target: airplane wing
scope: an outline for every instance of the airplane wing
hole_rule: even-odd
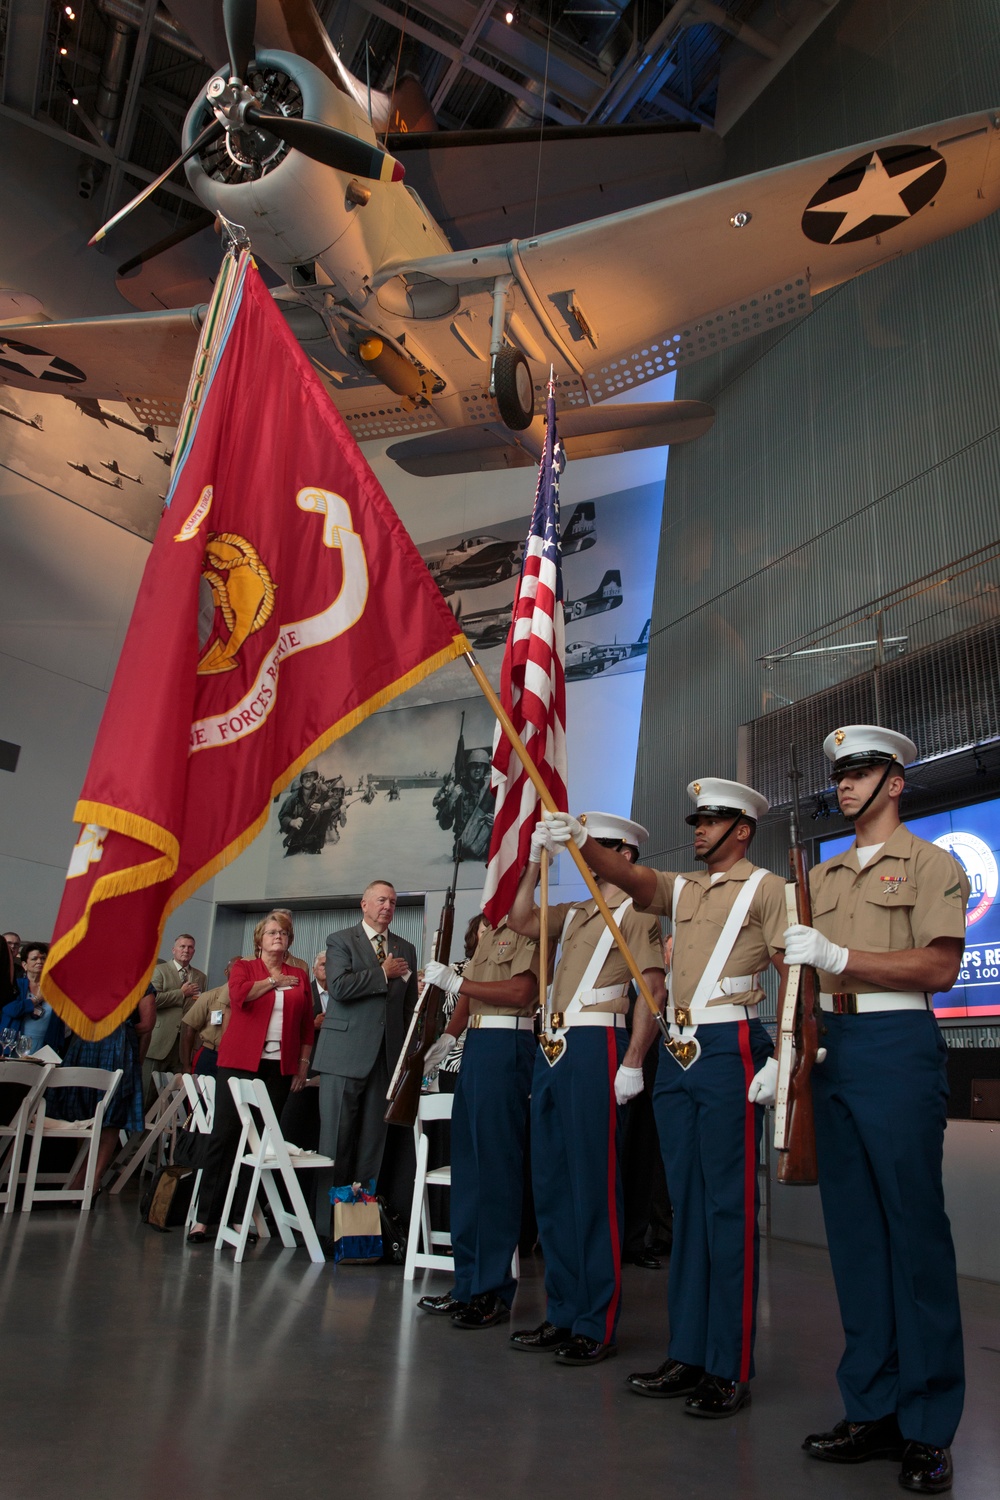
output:
[[[984,218],[1000,205],[1000,114],[981,112],[759,173],[567,228],[497,246],[384,267],[378,282],[432,278],[461,289],[462,303],[487,316],[494,277],[512,275],[518,288],[511,335],[531,361],[555,358],[579,377],[595,402],[808,312],[815,294]]]
[[[697,126],[674,122],[623,126],[526,128],[390,134],[385,145],[405,165],[408,185],[418,193],[454,247],[460,249],[556,230],[592,215],[596,196],[605,215],[718,181],[724,163],[721,137]]]
[[[66,323],[20,324],[0,328],[0,382],[36,392],[125,401],[143,420],[162,425],[177,425],[197,347],[204,307],[175,311],[153,312],[84,319]]]
[[[577,407],[563,409],[558,416],[559,435],[569,460],[573,460],[695,440],[707,431],[714,420],[714,408],[696,400],[655,403],[632,403],[609,408]],[[542,418],[536,417],[529,428],[516,434],[499,423],[441,431],[393,443],[385,452],[405,471],[419,477],[538,466],[546,430]]]

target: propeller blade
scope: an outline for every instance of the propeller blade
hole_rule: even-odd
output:
[[[406,171],[400,162],[373,146],[333,127],[277,114],[265,113],[254,106],[247,106],[244,117],[246,121],[268,131],[311,158],[345,173],[383,181],[402,181]]]
[[[133,198],[98,230],[88,242],[89,247],[103,240],[110,230],[147,199],[167,180],[178,167],[182,165],[204,147],[220,137],[224,132],[224,127],[214,120],[196,139],[188,149],[162,173]]]
[[[230,76],[245,82],[249,65],[255,53],[256,11],[256,0],[223,0],[224,24],[230,63]]]

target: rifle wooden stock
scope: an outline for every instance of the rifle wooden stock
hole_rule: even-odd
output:
[[[412,1127],[417,1119],[426,1051],[438,1036],[445,993],[434,985],[426,984],[415,1007],[400,1056],[390,1086],[384,1119],[387,1123]],[[433,946],[433,959],[446,965],[449,961],[453,932],[455,891],[453,886],[447,891]]]
[[[786,1027],[783,1008],[779,1046],[779,1091],[784,1087],[782,1075],[787,1083],[787,1099],[780,1124],[776,1116],[775,1146],[778,1152],[777,1180],[786,1185],[813,1185],[818,1181],[811,1075],[818,1048],[818,986],[814,968],[795,966],[797,983],[791,1025]],[[796,842],[789,851],[790,868],[795,892],[795,915],[800,924],[812,926],[811,901],[803,848]],[[786,997],[786,1004],[793,1002],[790,992]]]

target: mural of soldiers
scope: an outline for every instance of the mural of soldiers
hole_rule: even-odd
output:
[[[488,749],[480,747],[464,753],[461,758],[464,763],[459,774],[449,773],[434,798],[434,808],[439,826],[445,830],[454,829],[454,860],[485,862],[488,856],[494,809],[489,774],[491,755]]]
[[[322,852],[332,818],[336,799],[332,788],[315,770],[307,769],[297,778],[279,812],[279,826],[284,836],[285,856],[302,853],[318,854]],[[343,800],[342,785],[339,799]]]

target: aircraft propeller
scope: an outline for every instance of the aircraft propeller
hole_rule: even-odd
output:
[[[385,181],[401,181],[406,173],[401,163],[376,147],[332,126],[261,110],[257,97],[244,81],[253,59],[256,24],[256,0],[224,0],[223,11],[229,58],[229,82],[216,75],[206,89],[206,99],[216,117],[181,156],[104,224],[87,243],[93,246],[105,238],[109,231],[154,193],[183,164],[226,133],[250,130],[264,131],[316,161],[350,175]]]

